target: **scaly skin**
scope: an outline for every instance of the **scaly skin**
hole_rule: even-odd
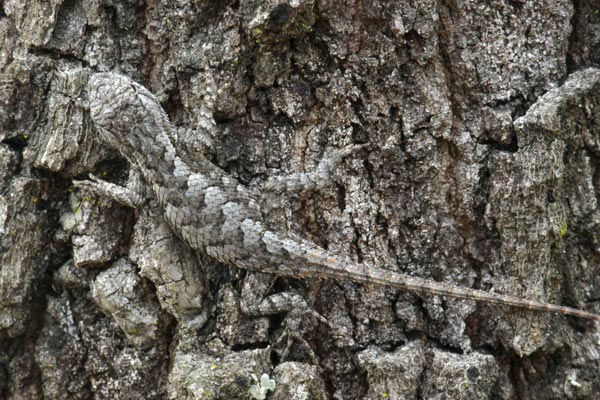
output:
[[[435,282],[352,262],[347,258],[335,255],[306,240],[298,239],[284,232],[277,232],[267,227],[258,203],[250,191],[204,157],[189,160],[179,154],[171,142],[174,128],[157,100],[147,89],[126,77],[115,73],[97,73],[89,79],[90,110],[94,123],[104,140],[138,168],[164,211],[164,216],[174,231],[193,248],[222,262],[239,268],[299,278],[310,277],[349,280],[361,283],[382,285],[426,295],[436,295],[567,315],[600,321],[600,315],[577,309]]]

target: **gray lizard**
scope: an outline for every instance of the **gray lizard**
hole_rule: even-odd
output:
[[[311,242],[286,232],[274,230],[266,223],[255,195],[220,168],[201,155],[191,159],[177,150],[173,144],[174,128],[155,96],[139,84],[124,76],[114,73],[96,73],[89,79],[89,100],[92,119],[103,140],[116,149],[139,171],[162,209],[166,220],[176,234],[195,250],[202,252],[223,263],[243,269],[296,278],[326,278],[387,286],[419,294],[436,295],[567,315],[600,321],[600,315],[573,308],[441,283],[398,273],[355,262],[346,257],[335,255]],[[306,305],[299,296],[281,294],[253,305],[254,314],[292,311]],[[139,197],[125,195],[114,186],[93,177],[93,181],[79,181],[78,186],[102,192],[111,192],[112,196],[131,206],[139,206]],[[320,186],[332,164],[324,163],[318,174],[303,174],[294,178],[303,186]],[[352,151],[341,151],[336,158],[348,155]]]

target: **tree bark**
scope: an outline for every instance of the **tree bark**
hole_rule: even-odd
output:
[[[284,360],[286,315],[254,318],[242,314],[239,304],[245,272],[229,268],[189,249],[167,226],[153,201],[137,211],[71,187],[90,173],[123,185],[130,171],[127,162],[99,139],[88,114],[87,79],[96,71],[118,71],[145,85],[157,96],[178,129],[178,147],[191,158],[200,153],[260,194],[269,221],[333,251],[378,267],[440,281],[600,312],[600,68],[600,0],[487,1],[279,0],[172,1],[110,0],[3,0],[0,11],[0,399],[245,399],[253,385],[273,399],[597,399],[600,388],[598,325],[576,319],[429,296],[417,296],[386,288],[331,281],[278,279],[271,291],[292,290],[302,295],[312,308],[348,334],[341,336],[308,316],[297,329],[310,347],[295,342]],[[327,189],[302,193],[267,193],[261,189],[270,176],[313,171],[322,159],[352,144],[368,145],[343,161]],[[264,372],[277,384],[273,392],[255,384]],[[319,358],[316,366],[309,356],[311,349]]]

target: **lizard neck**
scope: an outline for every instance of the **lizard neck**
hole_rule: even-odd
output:
[[[147,182],[151,184],[158,184],[162,186],[167,186],[183,177],[187,178],[190,172],[188,166],[178,155],[170,139],[165,130],[159,130],[153,138],[146,135],[140,135],[135,138],[137,143],[132,143],[131,152],[126,157],[138,167]]]

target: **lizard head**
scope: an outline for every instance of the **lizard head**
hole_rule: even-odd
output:
[[[174,152],[169,135],[173,129],[167,116],[154,95],[148,90],[126,76],[112,73],[96,73],[91,76],[88,83],[88,89],[91,117],[102,139],[108,144],[116,149],[128,160],[139,165],[153,165]]]
[[[140,114],[137,110],[140,106],[137,93],[140,89],[136,83],[121,75],[113,73],[98,73],[92,75],[88,83],[88,89],[90,104],[90,111],[94,124],[103,140],[123,153],[123,155],[130,159],[128,150],[135,141],[135,126],[140,123],[139,118]]]

